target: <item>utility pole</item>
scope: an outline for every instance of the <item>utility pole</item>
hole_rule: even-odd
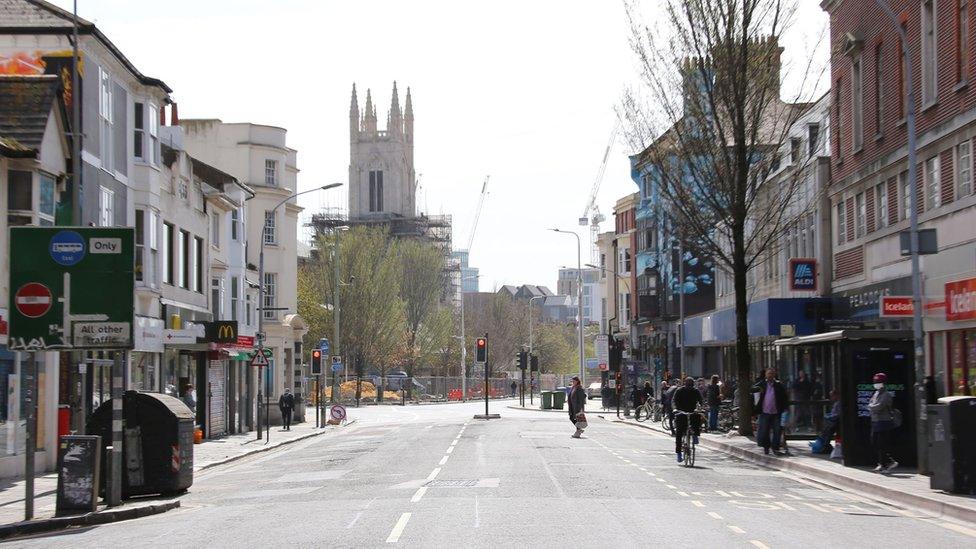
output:
[[[531,357],[533,353],[533,318],[532,301],[538,299],[543,299],[547,296],[535,296],[530,298],[528,303],[529,307],[529,358],[530,384],[529,388],[530,404],[532,404],[534,396],[534,390],[532,386],[534,379],[531,368]],[[524,370],[523,372],[523,387],[524,385]]]
[[[678,268],[679,272],[678,277],[679,303],[679,323],[677,332],[678,362],[678,375],[680,380],[683,369],[684,358],[683,353],[685,335],[684,330],[685,323],[684,288],[684,261],[683,238],[679,235],[678,246]]]
[[[340,306],[341,281],[340,274],[340,231],[339,227],[335,227],[335,245],[333,251],[334,277],[334,295],[333,312],[334,320],[332,345],[334,349],[332,355],[341,356],[339,349]],[[336,393],[338,389],[338,372],[333,372],[333,385],[331,402],[336,402]],[[345,381],[348,381],[348,365],[344,363],[343,368],[345,375]],[[331,361],[329,364],[331,369]]]

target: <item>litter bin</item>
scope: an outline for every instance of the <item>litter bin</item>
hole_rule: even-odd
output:
[[[562,391],[557,391],[553,393],[553,397],[552,408],[562,410],[564,406],[566,399],[566,393]]]
[[[124,394],[123,403],[122,498],[150,494],[171,494],[183,492],[193,484],[193,441],[195,426],[195,415],[183,402],[176,398],[165,394],[129,391]],[[109,458],[106,448],[112,444],[112,401],[107,399],[93,414],[88,425],[88,433],[101,436],[102,443],[101,476],[101,490],[104,492],[109,473]]]
[[[540,393],[541,397],[541,409],[545,410],[552,409],[553,405],[553,397],[554,393],[550,391],[543,391]]]
[[[932,472],[929,487],[955,493],[976,493],[976,442],[971,433],[972,426],[976,424],[976,397],[955,396],[939,398],[939,404],[927,406],[928,423],[929,466]]]

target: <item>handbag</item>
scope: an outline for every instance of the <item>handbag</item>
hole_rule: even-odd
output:
[[[580,412],[577,416],[575,425],[578,429],[582,430],[587,428],[588,424],[584,413]]]

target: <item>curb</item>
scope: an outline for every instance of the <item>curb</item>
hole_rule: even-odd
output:
[[[758,454],[740,447],[701,436],[700,445],[720,451],[751,463],[771,469],[801,474],[812,478],[817,481],[839,489],[850,489],[858,491],[867,496],[887,502],[895,502],[941,516],[976,524],[976,510],[964,506],[942,501],[923,495],[906,492],[880,484],[866,481],[827,471],[792,460]],[[615,422],[642,428],[662,434],[668,434],[650,426],[619,420],[609,420]]]
[[[508,405],[507,408],[517,410],[527,411],[550,412],[556,412],[566,414],[569,412],[564,409],[543,409],[535,407],[523,407],[515,405]]]
[[[331,429],[325,429],[319,430],[291,439],[279,442],[275,444],[267,446],[256,447],[252,450],[239,455],[232,456],[211,462],[194,469],[194,473],[200,472],[215,467],[229,463],[257,454],[272,450],[297,442],[321,435],[331,431]],[[347,427],[357,422],[358,418],[347,422],[343,427]]]
[[[8,539],[14,537],[44,533],[71,527],[92,526],[134,519],[163,513],[181,506],[179,499],[165,503],[126,508],[108,510],[80,515],[27,521],[0,526],[0,539]]]

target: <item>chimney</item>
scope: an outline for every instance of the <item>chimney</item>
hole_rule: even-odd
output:
[[[179,126],[178,106],[176,102],[171,102],[171,126]]]
[[[163,106],[163,107],[159,109],[159,125],[161,126],[165,126],[166,124],[165,106]]]

